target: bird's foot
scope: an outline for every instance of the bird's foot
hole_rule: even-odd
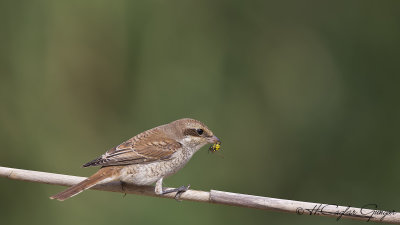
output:
[[[126,183],[122,181],[120,181],[122,191],[125,192],[123,196],[124,197],[128,194],[126,193],[125,190]]]
[[[188,186],[184,186],[184,185],[180,187],[172,189],[167,190],[162,192],[162,194],[166,194],[176,192],[176,194],[174,198],[175,200],[180,201],[181,201],[180,198],[181,195],[188,190],[189,190],[190,186],[190,184],[186,185]]]

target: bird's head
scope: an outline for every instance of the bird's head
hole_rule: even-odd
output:
[[[178,141],[184,146],[197,150],[207,144],[212,144],[216,143],[220,141],[206,125],[201,122],[197,120],[188,118],[185,118],[174,121],[169,124],[173,129]]]

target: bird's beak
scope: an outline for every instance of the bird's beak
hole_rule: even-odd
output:
[[[218,138],[214,135],[215,136],[209,137],[208,136],[207,141],[212,144],[219,143],[220,143],[220,139]]]

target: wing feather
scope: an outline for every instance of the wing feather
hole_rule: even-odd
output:
[[[100,157],[89,162],[83,165],[84,167],[93,166],[102,166],[121,165],[138,164],[152,162],[162,160],[169,160],[174,153],[182,146],[181,143],[169,138],[167,138],[154,128],[154,129],[146,131],[142,133],[111,149],[104,154]]]

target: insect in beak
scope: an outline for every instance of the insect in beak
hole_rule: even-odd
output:
[[[217,142],[213,144],[213,145],[209,147],[209,151],[213,153],[219,151],[221,146],[221,142],[219,141],[217,141]]]

